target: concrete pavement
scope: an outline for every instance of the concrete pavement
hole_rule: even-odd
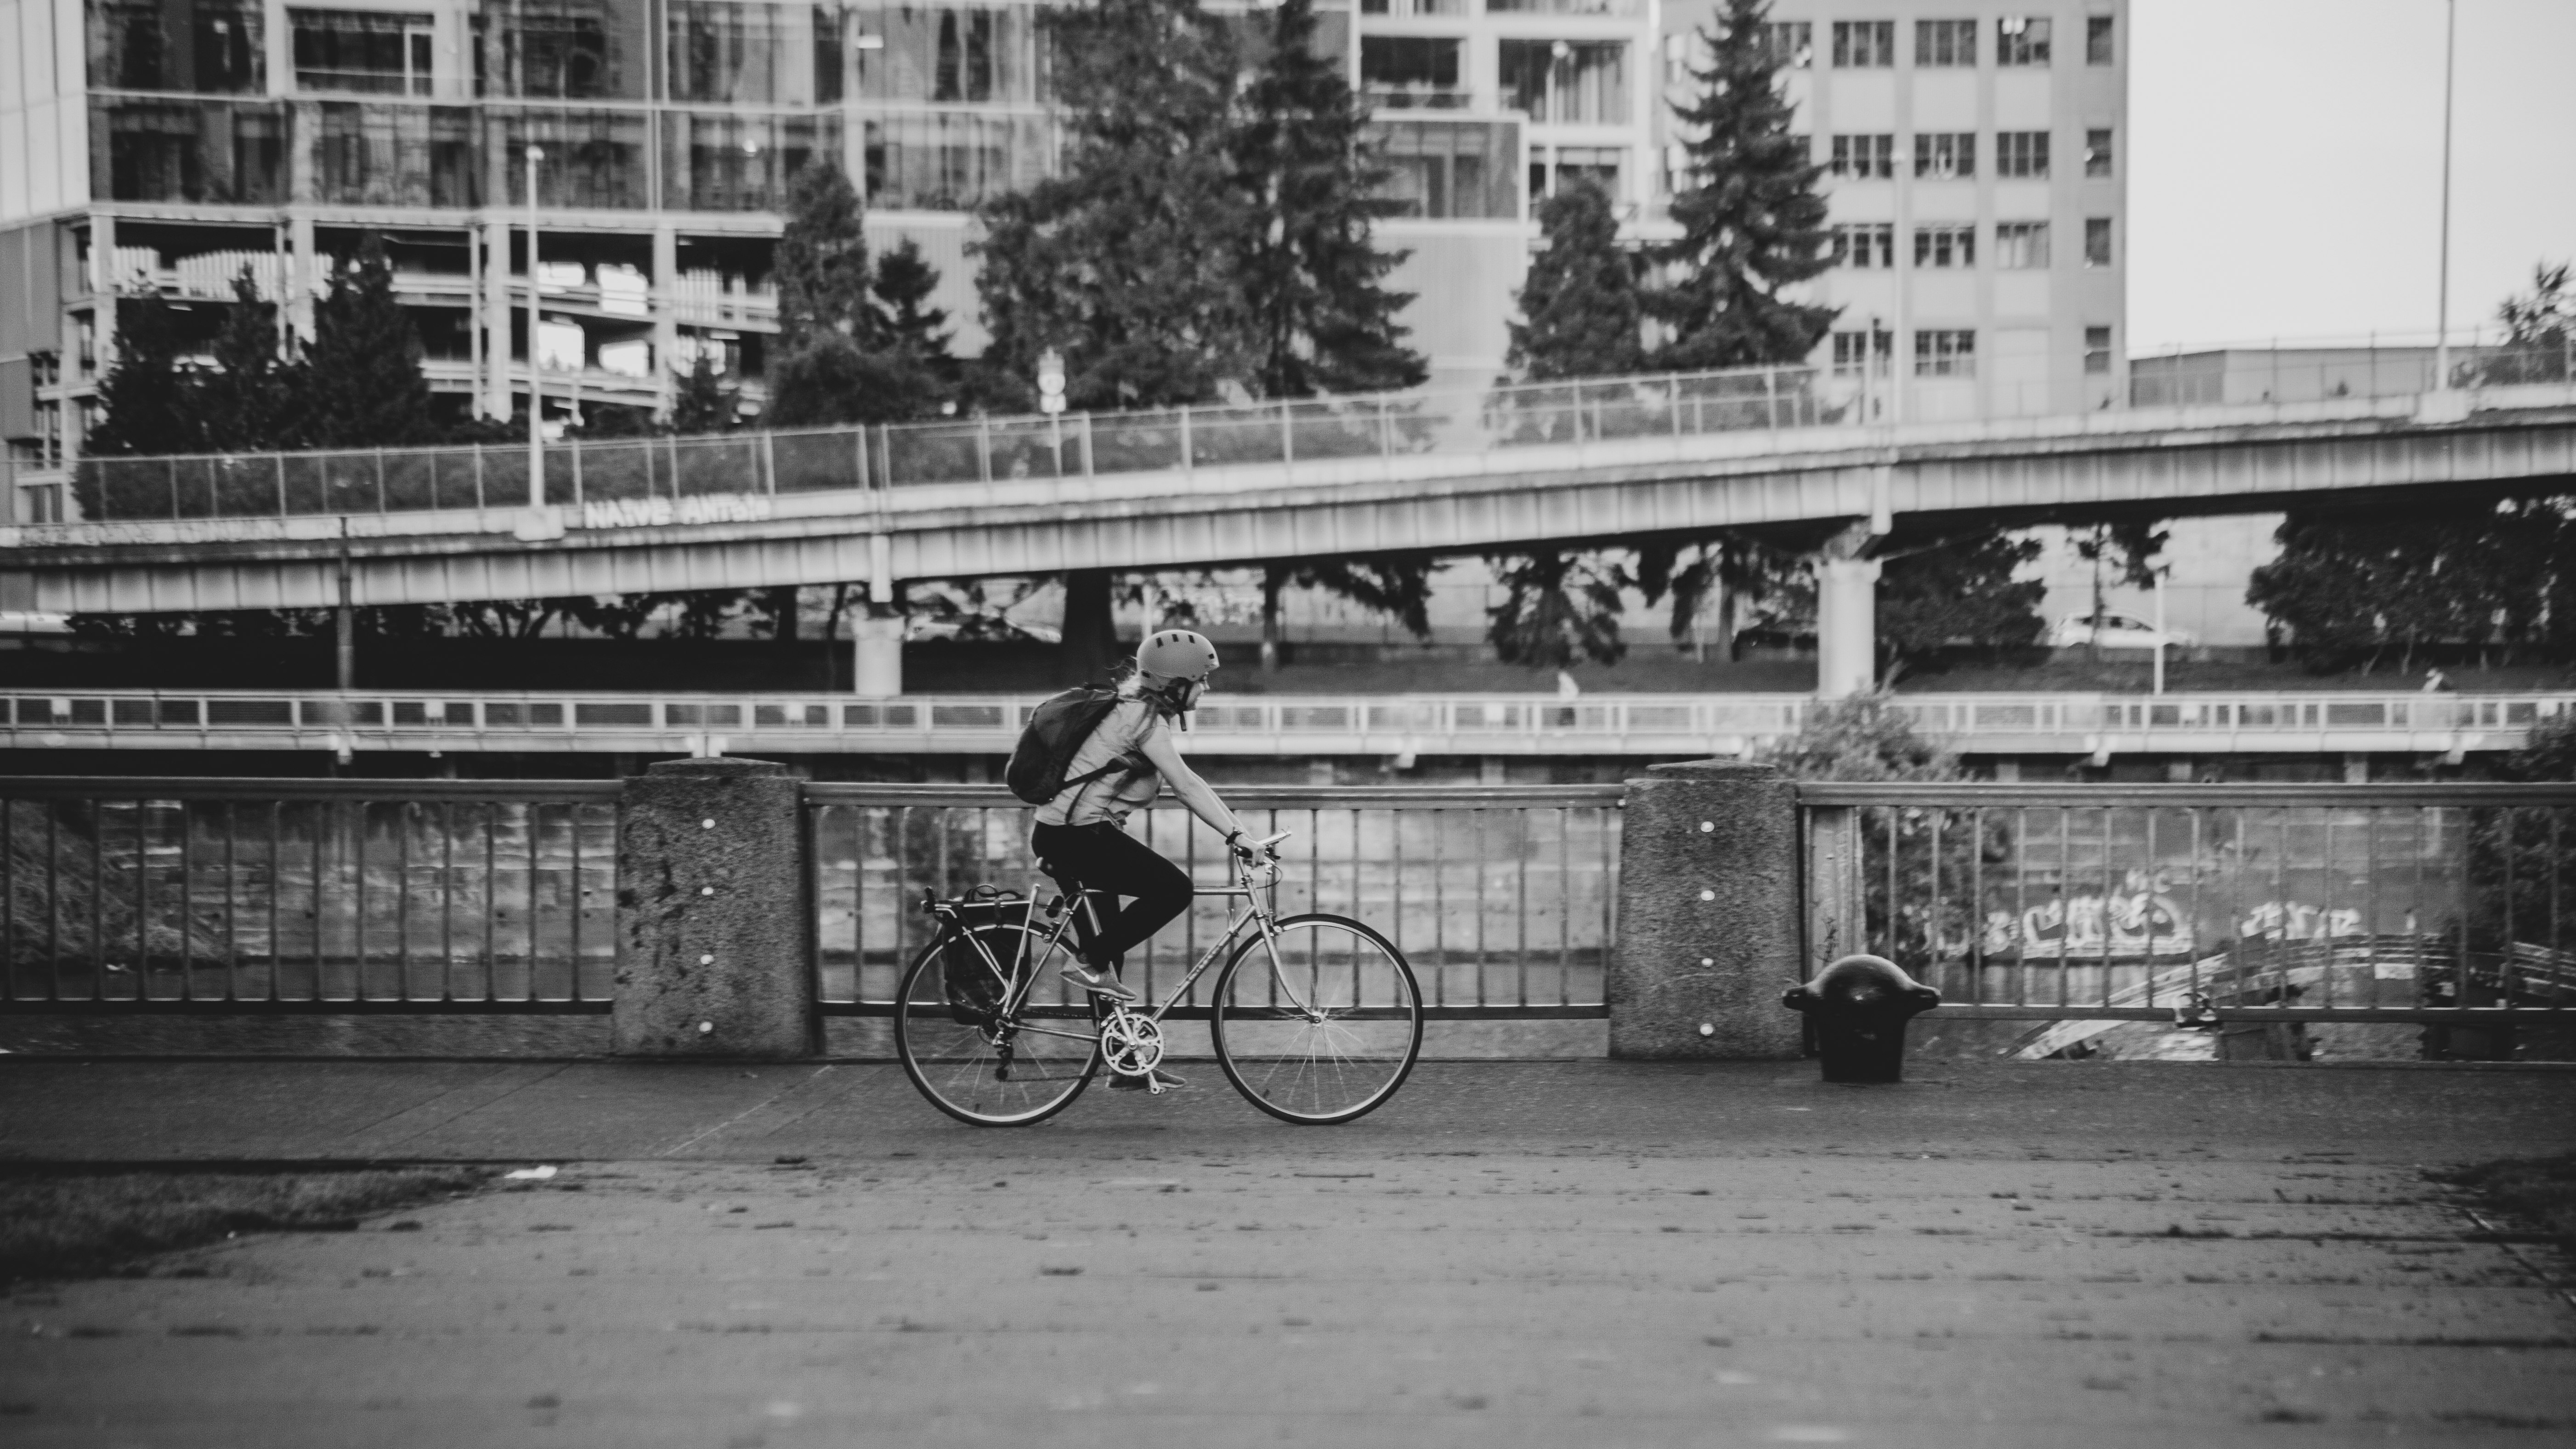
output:
[[[374,1220],[358,1233],[259,1238],[162,1261],[154,1276],[19,1291],[6,1308],[20,1343],[0,1366],[0,1426],[25,1445],[424,1445],[1261,1444],[2028,1445],[2576,1443],[2576,1314],[2535,1246],[2494,1240],[2423,1168],[2576,1147],[2576,1073],[2096,1063],[1932,1063],[1898,1088],[1825,1087],[1807,1064],[1652,1067],[1604,1062],[1427,1065],[1390,1108],[1346,1129],[1294,1130],[1253,1113],[1210,1071],[1178,1099],[1095,1092],[1044,1128],[980,1133],[936,1116],[889,1065],[645,1067],[602,1063],[79,1063],[0,1060],[0,1159],[476,1159],[560,1162],[555,1180]]]

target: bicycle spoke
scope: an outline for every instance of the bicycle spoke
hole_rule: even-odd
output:
[[[1320,1124],[1352,1120],[1379,1105],[1400,1085],[1418,1055],[1422,1022],[1418,985],[1401,955],[1381,936],[1356,922],[1332,916],[1304,916],[1281,921],[1274,937],[1249,940],[1236,953],[1216,988],[1214,1035],[1221,1063],[1238,1089],[1264,1110],[1291,1122]]]
[[[1052,972],[1061,963],[1044,933],[1005,923],[937,936],[907,972],[900,992],[896,1030],[899,1053],[917,1088],[945,1113],[976,1125],[1026,1125],[1059,1112],[1085,1087],[1095,1069],[1096,1035],[1077,1024],[1088,1022],[1087,1008],[1067,1001]],[[975,945],[1007,973],[996,1009],[961,1013],[949,1000],[943,953]],[[983,964],[980,956],[962,963],[969,977]]]

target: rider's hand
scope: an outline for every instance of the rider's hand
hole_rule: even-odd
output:
[[[1239,830],[1229,838],[1229,846],[1234,856],[1247,865],[1257,863],[1263,854],[1268,853],[1275,859],[1275,852],[1266,852]]]

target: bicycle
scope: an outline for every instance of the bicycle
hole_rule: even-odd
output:
[[[1096,999],[1055,974],[1074,954],[1066,939],[1080,911],[1098,929],[1090,891],[1060,894],[1047,903],[995,894],[923,902],[940,927],[901,978],[894,1017],[897,1052],[911,1081],[933,1105],[961,1122],[979,1126],[1033,1126],[1070,1106],[1103,1067],[1163,1091],[1152,1071],[1167,1055],[1166,1021],[1206,1016],[1216,1061],[1233,1087],[1260,1110],[1294,1125],[1331,1125],[1352,1121],[1383,1105],[1405,1081],[1420,1053],[1424,1016],[1421,992],[1409,963],[1385,936],[1360,921],[1325,913],[1277,916],[1280,833],[1258,842],[1252,859],[1232,857],[1227,885],[1193,893],[1236,900],[1225,933],[1201,955],[1158,1007]],[[1181,1005],[1221,954],[1225,959],[1205,1008]]]

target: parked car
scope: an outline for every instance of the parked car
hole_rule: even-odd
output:
[[[2072,614],[2062,617],[2048,634],[2048,644],[2061,649],[2095,647],[2104,649],[2149,650],[2160,645],[2179,650],[2197,647],[2197,637],[2188,631],[2169,627],[2160,632],[2150,624],[2130,616],[2106,611],[2099,615]]]

